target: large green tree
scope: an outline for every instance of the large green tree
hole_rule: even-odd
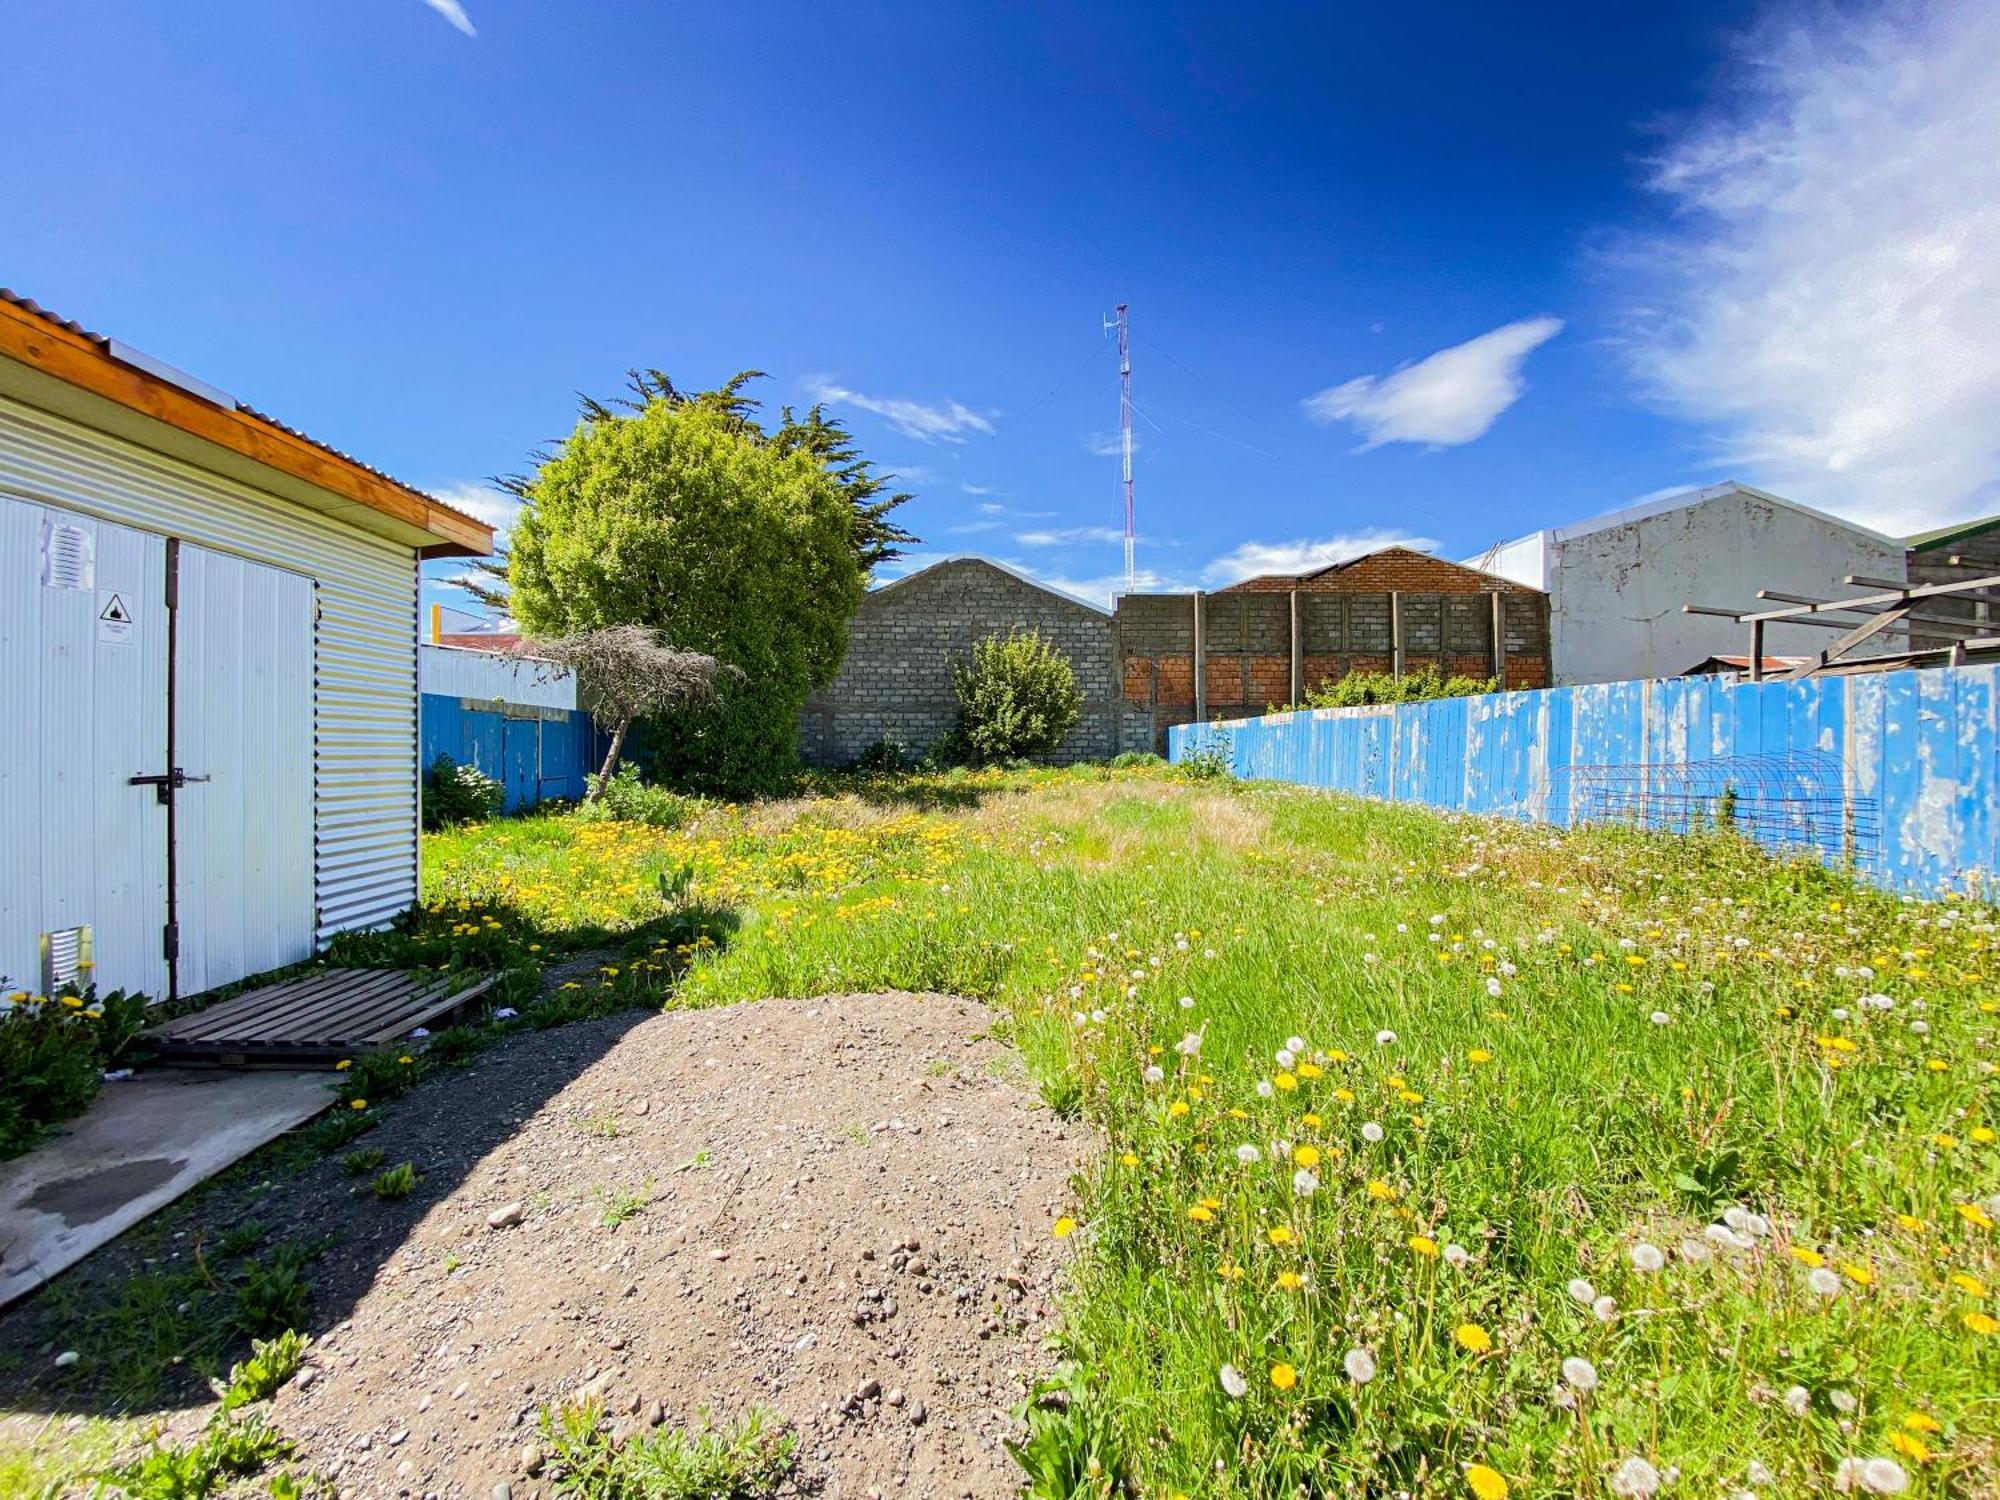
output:
[[[509,483],[525,504],[512,533],[506,603],[527,636],[564,636],[619,625],[644,625],[678,650],[705,652],[730,669],[709,703],[676,711],[656,722],[647,745],[654,768],[671,779],[703,789],[737,794],[766,786],[795,761],[797,715],[808,691],[831,680],[844,653],[848,619],[860,600],[865,580],[853,538],[855,511],[847,489],[816,453],[762,439],[723,401],[682,398],[640,386],[637,399],[616,409],[589,402],[576,429],[530,473]]]

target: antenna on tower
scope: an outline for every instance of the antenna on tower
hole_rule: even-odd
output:
[[[1116,306],[1115,323],[1107,321],[1105,325],[1107,332],[1115,326],[1119,356],[1121,444],[1122,448],[1122,483],[1124,506],[1124,538],[1125,592],[1136,593],[1134,500],[1133,496],[1133,446],[1128,304],[1121,303]]]

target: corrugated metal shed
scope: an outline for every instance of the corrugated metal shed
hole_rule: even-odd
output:
[[[386,922],[414,902],[417,893],[416,646],[417,567],[414,550],[269,497],[251,488],[0,397],[0,493],[55,505],[311,575],[316,587],[318,616],[313,655],[314,888],[317,936]]]

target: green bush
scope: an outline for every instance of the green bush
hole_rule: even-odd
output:
[[[459,765],[448,755],[440,754],[425,774],[422,801],[422,827],[428,831],[435,831],[470,822],[484,821],[499,812],[504,800],[504,788],[500,782],[471,766]]]
[[[0,1001],[0,1156],[0,1161],[20,1154],[53,1127],[80,1114],[96,1098],[105,1068],[112,1066],[142,1023],[146,999],[120,991],[106,996],[69,991],[48,999],[16,990]]]
[[[855,769],[867,773],[891,773],[903,770],[914,759],[909,747],[893,736],[884,736],[864,749],[855,764]]]
[[[1046,755],[1058,747],[1081,717],[1083,696],[1068,658],[1035,631],[1015,632],[1005,637],[989,637],[974,644],[971,662],[953,665],[957,712],[953,738],[961,756],[981,765]]]
[[[562,636],[623,623],[647,626],[682,650],[706,653],[732,670],[708,702],[651,720],[650,761],[658,780],[695,790],[733,796],[772,787],[796,764],[797,715],[809,691],[831,681],[845,651],[848,619],[863,597],[863,576],[855,548],[856,514],[845,489],[816,453],[760,441],[743,416],[647,387],[645,403],[623,412],[593,404],[577,427],[517,488],[526,505],[511,537],[509,580],[513,613],[530,636]]]
[[[1157,767],[1165,764],[1163,757],[1151,752],[1130,750],[1119,753],[1108,762],[1110,769],[1133,769],[1143,767]]]
[[[600,783],[600,778],[593,774],[587,779],[593,796],[577,808],[575,816],[588,821],[608,821],[638,823],[666,829],[680,828],[691,820],[698,808],[693,800],[662,787],[646,783],[636,768],[629,766],[617,770],[608,781]]]
[[[1442,675],[1434,665],[1398,677],[1388,673],[1350,673],[1338,679],[1327,679],[1306,694],[1307,708],[1330,708],[1400,703],[1488,694],[1499,690],[1497,679]]]

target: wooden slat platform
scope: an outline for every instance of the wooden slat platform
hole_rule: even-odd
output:
[[[330,1067],[340,1059],[391,1046],[470,1003],[488,989],[499,976],[487,976],[468,984],[429,973],[371,969],[321,970],[244,994],[162,1024],[141,1033],[156,1061],[167,1063],[209,1063],[230,1066]]]

